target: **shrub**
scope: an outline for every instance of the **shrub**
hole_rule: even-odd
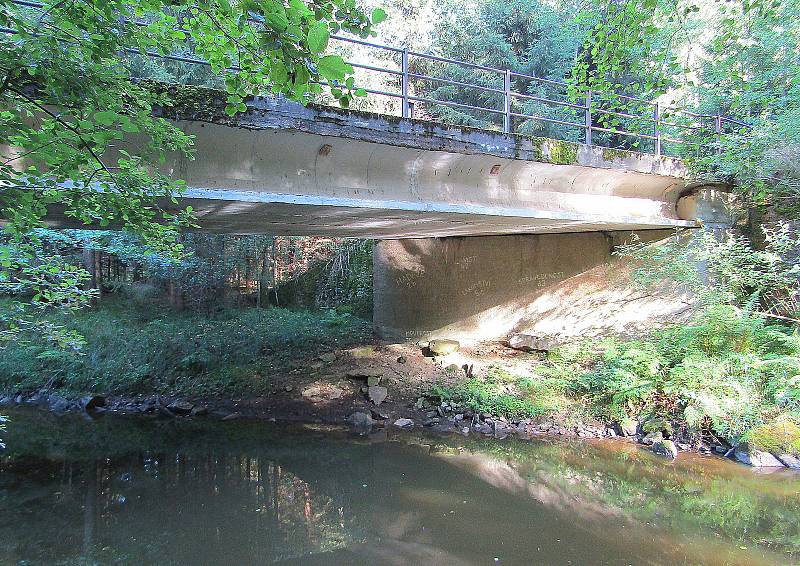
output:
[[[776,454],[800,454],[800,427],[791,416],[783,414],[768,422],[752,429],[741,438],[751,446]]]
[[[565,399],[560,384],[557,380],[542,379],[537,377],[524,377],[513,374],[497,365],[489,367],[484,377],[474,377],[454,386],[447,387],[441,386],[434,387],[431,393],[445,400],[455,401],[477,412],[482,412],[511,419],[531,418],[559,411],[564,408]]]
[[[2,351],[0,358],[0,387],[7,389],[31,389],[50,386],[76,392],[98,390],[113,393],[173,392],[216,393],[260,390],[269,385],[268,374],[283,368],[290,368],[296,359],[330,347],[355,344],[369,336],[371,329],[367,322],[347,314],[281,309],[237,309],[223,310],[213,317],[189,312],[180,314],[151,308],[140,310],[110,299],[96,309],[79,312],[72,321],[88,342],[81,355],[36,344],[10,343]]]

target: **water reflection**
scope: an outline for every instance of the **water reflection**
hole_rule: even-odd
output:
[[[153,421],[107,418],[94,422],[33,412],[17,412],[6,436],[9,447],[0,460],[0,564],[769,564],[789,564],[800,546],[798,479],[796,475],[756,476],[750,470],[723,461],[688,457],[671,464],[624,444],[542,442],[534,444],[404,436],[398,442],[265,424]]]

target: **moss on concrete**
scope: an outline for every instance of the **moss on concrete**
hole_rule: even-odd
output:
[[[549,161],[553,163],[566,165],[575,164],[577,161],[577,144],[569,142],[557,140],[548,140],[549,157]]]
[[[622,159],[626,158],[630,156],[632,152],[628,151],[611,148],[603,148],[602,152],[602,156],[605,161],[613,161],[617,159]]]

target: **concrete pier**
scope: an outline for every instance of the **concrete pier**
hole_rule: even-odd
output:
[[[631,266],[611,255],[615,247],[635,234],[629,231],[561,234],[462,237],[392,240],[379,241],[374,252],[374,326],[378,335],[389,340],[413,341],[442,337],[471,341],[504,337],[512,333],[538,331],[553,335],[587,335],[632,330],[647,323],[653,317],[669,317],[687,310],[690,300],[667,296],[649,297],[640,290],[632,289],[626,272]],[[635,233],[643,241],[659,240],[673,234],[668,229]]]

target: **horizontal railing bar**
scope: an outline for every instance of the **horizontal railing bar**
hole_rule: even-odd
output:
[[[478,111],[482,111],[499,114],[504,114],[504,111],[495,109],[474,106],[461,103],[457,103],[453,102],[414,96],[408,96],[408,99],[412,101],[428,103],[438,104],[469,109]]]
[[[356,84],[355,88],[362,88],[366,92],[372,94],[387,96],[397,98],[402,98],[402,94],[393,92],[384,91],[373,89],[362,87],[358,87]]]
[[[379,72],[401,76],[403,75],[402,71],[373,66],[365,64],[346,61],[346,63],[354,67]]]
[[[552,79],[548,79],[544,78],[517,72],[512,71],[509,73],[513,76],[524,78],[532,80],[539,82],[551,84],[559,86],[563,86],[570,87],[569,83],[562,81]]]
[[[401,48],[370,42],[360,39],[353,38],[337,35],[331,35],[330,38],[336,40],[381,49],[397,53],[402,53],[404,50]]]
[[[577,123],[559,120],[545,117],[537,115],[525,114],[512,112],[511,115],[517,117],[529,118],[568,126],[572,126],[581,128],[585,130],[587,127],[584,123]]]
[[[647,116],[631,114],[603,109],[601,108],[594,107],[591,109],[592,113],[597,113],[616,116],[629,119],[638,120],[644,121],[655,122],[655,119],[651,116]]]
[[[451,59],[444,57],[413,51],[408,51],[408,55],[446,63],[458,65],[475,69],[498,73],[501,74],[505,74],[505,70],[487,66]]]
[[[657,139],[655,136],[644,134],[613,129],[604,128],[596,126],[592,126],[592,131],[599,131],[608,133],[617,134],[640,138],[645,139],[650,139],[654,140]]]
[[[698,142],[694,142],[685,140],[680,140],[678,139],[665,136],[662,136],[662,141],[673,143],[683,144],[690,145],[702,145]]]
[[[586,110],[586,106],[568,102],[549,99],[533,95],[511,92],[511,96],[517,98],[521,98],[533,100],[562,106],[576,109],[581,110]]]
[[[447,79],[440,78],[427,75],[412,73],[408,73],[409,78],[414,78],[439,82],[465,87],[474,88],[485,91],[502,94],[505,92],[501,89],[489,87]]]
[[[748,127],[752,127],[752,125],[746,122],[741,121],[736,119],[725,116],[721,116],[720,119],[724,122],[730,122],[739,125]],[[708,116],[712,118],[714,117],[712,116]]]

